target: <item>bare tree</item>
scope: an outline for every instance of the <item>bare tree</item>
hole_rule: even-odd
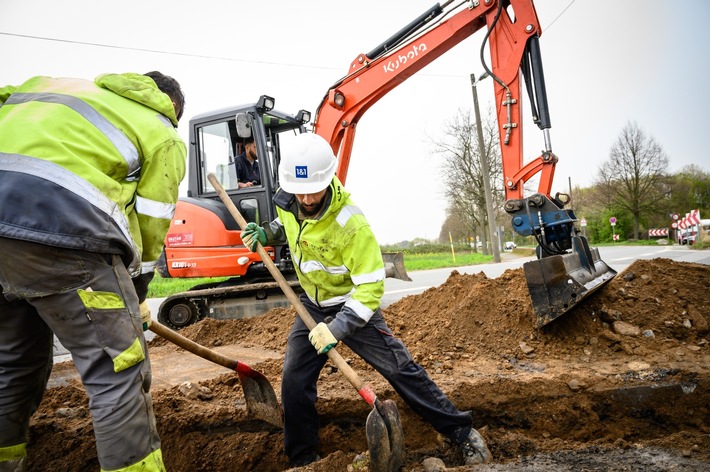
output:
[[[432,140],[435,146],[435,152],[442,155],[446,163],[441,169],[442,178],[445,183],[445,193],[448,203],[448,211],[450,215],[456,215],[461,222],[470,229],[472,235],[481,234],[484,244],[487,240],[485,194],[477,142],[476,124],[470,112],[460,110],[451,122],[445,123],[444,138],[440,140]],[[495,115],[489,110],[483,124],[484,148],[492,180],[491,186],[494,194],[495,208],[501,208],[503,199],[502,190],[502,162],[500,158],[497,123]]]
[[[629,211],[633,218],[633,238],[639,239],[639,223],[644,215],[655,211],[656,205],[664,196],[662,183],[665,177],[665,172],[668,166],[668,158],[662,148],[652,137],[645,134],[636,123],[628,122],[621,132],[616,142],[611,148],[609,159],[602,164],[598,173],[598,183],[610,192],[616,205]]]

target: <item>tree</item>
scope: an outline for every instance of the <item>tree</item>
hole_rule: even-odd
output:
[[[669,203],[672,211],[677,213],[686,212],[691,209],[710,209],[710,174],[694,164],[683,167],[680,172],[669,177]]]
[[[663,183],[665,179],[665,170],[668,166],[668,158],[662,148],[652,137],[645,134],[636,123],[628,122],[621,132],[616,142],[611,148],[609,159],[602,164],[598,173],[598,184],[612,196],[614,205],[628,211],[633,217],[633,239],[639,239],[639,227],[644,217],[655,212],[657,208],[657,203],[663,199],[665,195]]]
[[[446,163],[441,169],[442,179],[445,183],[445,193],[448,203],[448,225],[454,229],[450,219],[455,217],[468,228],[470,237],[480,233],[485,243],[487,240],[485,194],[481,170],[475,121],[470,112],[460,110],[451,122],[445,123],[444,138],[440,140],[432,140],[435,146],[435,153],[442,154]],[[503,200],[502,190],[502,161],[499,154],[498,129],[495,115],[489,110],[483,124],[484,148],[491,178],[494,197],[494,208],[501,209]],[[461,224],[455,225],[456,231],[460,238]]]

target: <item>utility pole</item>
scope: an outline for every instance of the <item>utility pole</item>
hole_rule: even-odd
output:
[[[482,175],[484,186],[486,207],[488,218],[488,226],[492,250],[493,250],[493,261],[497,263],[501,262],[500,252],[497,234],[497,227],[493,205],[493,201],[489,173],[489,168],[487,158],[484,147],[483,134],[476,84],[489,75],[485,73],[476,80],[474,73],[470,75],[472,87],[477,133],[479,153],[481,164]]]

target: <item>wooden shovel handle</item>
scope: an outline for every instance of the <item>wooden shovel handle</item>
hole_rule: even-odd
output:
[[[198,356],[239,373],[250,376],[261,375],[245,364],[230,358],[199,344],[163,325],[157,322],[152,322],[149,327],[150,331],[161,337]]]
[[[257,252],[269,271],[280,287],[287,298],[295,308],[298,314],[309,329],[310,330],[314,329],[317,325],[298,297],[274,263],[261,244],[257,243]],[[373,405],[377,398],[369,387],[365,386],[363,382],[357,374],[333,347],[327,353],[330,359],[345,376],[350,383],[358,390],[358,392],[369,404]],[[215,189],[230,213],[242,229],[246,228],[247,223],[219,182],[214,174],[210,173],[208,179]]]

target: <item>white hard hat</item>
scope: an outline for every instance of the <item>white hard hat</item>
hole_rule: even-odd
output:
[[[328,187],[336,171],[337,160],[329,143],[319,135],[312,133],[303,133],[288,142],[288,146],[284,146],[278,170],[281,188],[288,193],[297,194],[310,194],[317,193]]]

